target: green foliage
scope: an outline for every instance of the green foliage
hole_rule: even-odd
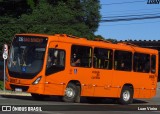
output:
[[[105,40],[115,43],[119,42],[117,40],[112,38],[109,38]]]
[[[3,81],[0,81],[0,90],[3,90],[4,86]]]
[[[95,38],[98,40],[108,41],[113,43],[117,43],[118,41],[115,39],[111,38],[107,38],[107,39],[100,35],[96,35]]]
[[[23,12],[9,12],[7,9],[0,18],[0,36],[1,34],[0,43],[1,48],[3,43],[10,43],[13,36],[18,33],[36,33],[55,34],[60,33],[64,34],[68,34],[80,37],[87,37],[88,39],[92,39],[95,37],[94,32],[97,30],[99,21],[100,21],[100,15],[99,11],[100,7],[99,0],[53,0],[41,0],[26,0],[26,5],[24,1],[23,3],[24,7],[20,7],[19,4],[22,3],[22,0],[17,0],[15,3],[16,8],[23,8]],[[13,5],[9,2],[8,0],[8,5]]]
[[[106,39],[104,37],[100,35],[96,35],[95,38],[104,39],[102,40]]]
[[[27,4],[29,5],[31,9],[35,9],[34,8],[35,5],[34,0],[27,0]]]
[[[83,11],[80,11],[84,13],[83,19],[84,17],[83,21],[84,20],[86,24],[93,33],[97,30],[99,22],[101,17],[99,13],[100,6],[99,4],[99,0],[82,0],[82,6],[81,10]]]

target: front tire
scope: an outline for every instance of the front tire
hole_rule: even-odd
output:
[[[68,102],[80,102],[80,86],[76,86],[75,84],[71,83],[69,83],[66,88],[65,91],[65,95],[63,97],[63,101]]]
[[[122,89],[120,97],[118,101],[120,104],[124,105],[131,104],[133,101],[133,89],[132,88],[128,86],[124,86]]]

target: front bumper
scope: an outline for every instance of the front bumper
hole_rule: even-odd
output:
[[[21,90],[23,92],[32,93],[43,94],[44,92],[44,85],[40,83],[36,85],[30,85],[32,84],[28,85],[30,84],[26,85],[18,84],[15,83],[5,82],[5,86],[6,90],[10,90],[14,91]]]

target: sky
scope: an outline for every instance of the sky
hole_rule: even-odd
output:
[[[136,18],[147,16],[159,16],[159,18],[155,19],[138,20],[130,21],[108,22],[103,22],[99,23],[99,26],[96,32],[95,33],[96,35],[100,35],[107,39],[110,38],[115,39],[119,41],[120,40],[160,40],[160,4],[147,4],[147,1],[149,0],[100,0],[101,8],[100,12],[102,17],[101,20],[110,20],[122,18],[124,19],[129,18],[133,18],[133,14]],[[123,16],[121,17],[116,17],[118,16]]]

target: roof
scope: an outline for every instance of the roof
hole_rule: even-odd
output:
[[[137,45],[136,46],[134,42],[124,42],[114,43],[103,40],[98,41],[88,40],[86,38],[82,38],[70,35],[64,34],[56,34],[52,35],[42,34],[15,34],[18,35],[33,36],[35,36],[48,37],[49,41],[54,41],[68,43],[73,43],[79,45],[83,44],[87,46],[87,45],[90,46],[94,46],[102,48],[110,48],[120,50],[133,51],[137,50],[135,51],[144,52],[149,52],[153,51],[151,52],[155,53],[158,51],[151,49],[147,48],[143,48]]]
[[[48,37],[53,35],[43,34],[39,34],[29,33],[25,33],[23,34],[15,34],[17,35],[30,36],[35,36]]]

